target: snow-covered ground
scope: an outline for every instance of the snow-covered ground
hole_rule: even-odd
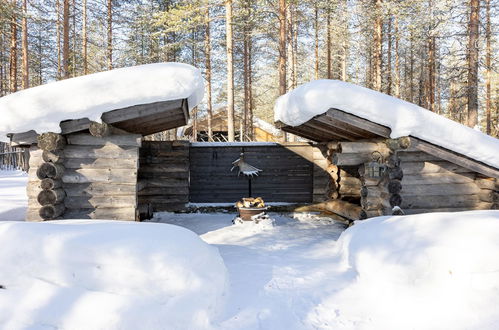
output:
[[[190,214],[157,213],[153,221],[177,225],[193,232],[165,224],[77,221],[42,223],[10,222],[25,202],[23,185],[26,179],[18,174],[4,175],[0,179],[0,287],[0,329],[135,329],[384,329],[499,329],[499,211],[478,211],[454,213],[438,213],[399,217],[380,217],[360,222],[346,230],[344,224],[311,214],[280,215],[272,214],[274,225],[232,224],[234,213]]]
[[[26,187],[28,179],[27,173],[20,171],[4,170],[0,170],[0,221],[24,221],[27,208],[27,202]]]

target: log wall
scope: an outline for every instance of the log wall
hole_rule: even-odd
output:
[[[138,189],[139,208],[144,217],[149,217],[151,212],[168,211],[178,211],[184,209],[189,200],[189,141],[144,141],[140,150],[140,167],[138,177]]]

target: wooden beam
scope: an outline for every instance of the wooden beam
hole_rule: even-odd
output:
[[[373,122],[351,114],[342,111],[337,109],[331,109],[327,111],[326,115],[334,119],[349,125],[351,125],[364,130],[386,138],[390,138],[391,129],[387,127],[377,124]]]
[[[430,143],[417,138],[411,137],[411,146],[412,146],[419,150],[438,157],[444,160],[451,162],[460,166],[482,174],[489,177],[495,178],[499,178],[499,169],[490,166],[482,163],[478,161],[457,153],[436,145]]]
[[[131,120],[139,120],[142,118],[157,114],[160,114],[175,109],[183,109],[183,100],[179,99],[180,100],[175,100],[136,105],[121,109],[110,111],[102,114],[101,118],[104,123],[111,124],[119,123]]]
[[[79,119],[60,121],[61,134],[65,135],[66,134],[74,133],[84,131],[89,129],[91,122],[88,118],[83,118]]]
[[[348,124],[337,120],[329,116],[325,115],[321,115],[313,118],[315,120],[323,123],[331,127],[334,127],[334,130],[337,131],[343,132],[353,137],[354,138],[351,140],[368,139],[373,137],[377,137],[377,135],[370,132]]]
[[[316,120],[313,118],[307,122],[302,125],[303,126],[312,128],[312,130],[317,130],[331,137],[324,141],[322,142],[326,142],[332,140],[340,140],[354,141],[355,139],[349,134],[336,129],[335,128]]]
[[[38,134],[33,130],[31,130],[26,132],[20,133],[11,133],[7,134],[7,137],[9,137],[11,142],[11,146],[18,147],[30,147],[30,146],[38,143]]]

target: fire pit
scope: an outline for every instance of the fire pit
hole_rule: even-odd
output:
[[[264,216],[267,209],[269,209],[265,205],[261,197],[255,198],[244,198],[236,203],[236,206],[238,210],[240,219],[247,221],[253,221],[259,215]]]

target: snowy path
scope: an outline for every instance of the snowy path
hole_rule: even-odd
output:
[[[345,229],[344,225],[327,219],[309,215],[297,215],[293,218],[271,214],[276,221],[274,228],[264,229],[249,225],[230,225],[234,214],[181,214],[159,213],[154,220],[184,226],[199,234],[203,240],[218,247],[228,269],[230,278],[230,288],[226,311],[219,324],[221,329],[297,329],[327,327],[315,314],[322,301],[331,295],[331,281],[334,274],[341,277],[337,262],[332,251],[341,232]]]

